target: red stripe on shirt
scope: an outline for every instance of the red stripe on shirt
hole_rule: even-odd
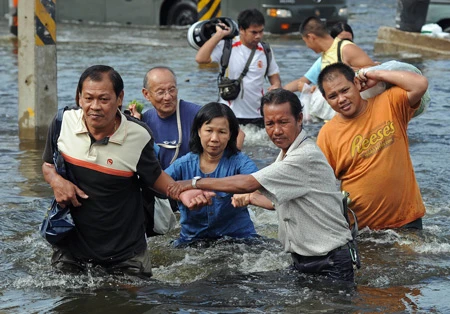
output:
[[[240,41],[235,42],[232,46],[233,47],[237,47],[242,45],[242,42]],[[262,51],[263,51],[263,49],[262,45],[258,44],[257,49],[257,50]]]
[[[65,154],[62,154],[64,159],[68,162],[74,165],[85,168],[89,169],[106,174],[118,176],[123,177],[132,177],[134,174],[134,172],[114,169],[109,168],[85,161],[74,158]]]

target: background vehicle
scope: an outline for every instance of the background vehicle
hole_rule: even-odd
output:
[[[426,19],[426,23],[435,23],[442,27],[442,31],[450,33],[450,0],[431,0],[429,5]]]
[[[223,0],[221,4],[222,11],[222,15],[236,19],[239,12],[247,8],[252,7],[259,9],[264,14],[266,23],[265,30],[272,33],[280,33],[297,32],[303,20],[310,16],[316,16],[320,18],[330,25],[340,21],[347,22],[348,18],[347,0],[263,0],[243,1]]]
[[[189,25],[197,21],[197,1],[193,0],[129,0],[125,1],[121,0],[58,0],[56,3],[56,21],[90,21],[103,23],[106,22],[114,22],[122,24],[163,25]]]
[[[205,15],[200,16],[197,12],[197,0],[74,0],[59,0],[55,1],[56,9],[56,22],[89,22],[152,25],[160,26],[169,25],[191,25],[200,19],[204,19]],[[281,33],[296,32],[304,19],[313,15],[320,17],[330,25],[340,21],[346,22],[348,17],[347,6],[347,0],[254,0],[250,1],[234,0],[210,0],[211,11],[219,13],[224,17],[229,17],[236,20],[239,12],[248,8],[257,8],[264,14],[266,21],[266,31],[274,33]],[[0,0],[0,14],[2,8],[8,7],[8,0]],[[220,10],[216,6],[220,3]]]

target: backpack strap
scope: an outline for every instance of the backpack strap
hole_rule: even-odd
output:
[[[262,42],[261,41],[261,45],[262,45],[266,56],[267,62],[267,66],[264,77],[265,76],[266,78],[267,76],[269,69],[272,58],[272,53],[271,48],[269,44],[270,43]]]
[[[342,39],[338,42],[337,51],[337,61],[342,63],[342,60],[341,47],[344,41],[348,41],[352,42],[351,40],[347,39]]]
[[[56,115],[55,123],[55,127],[52,134],[52,147],[53,153],[58,150],[57,145],[57,141],[59,137],[61,129],[62,121],[65,110],[69,108],[67,106],[63,108],[59,108]]]
[[[224,44],[223,51],[220,64],[221,66],[221,76],[223,77],[228,66],[230,57],[231,55],[232,43],[232,39],[224,39]],[[264,76],[267,77],[272,58],[272,51],[269,43],[263,42],[261,42],[267,61],[267,67]]]
[[[231,55],[232,43],[232,39],[224,39],[224,44],[223,51],[220,64],[221,66],[221,71],[220,75],[223,77],[228,66],[230,57]]]
[[[52,142],[53,162],[54,160],[55,169],[59,175],[72,182],[76,184],[74,177],[67,169],[64,158],[59,152],[57,143],[59,138],[61,129],[64,112],[70,108],[67,105],[66,107],[58,109],[55,120],[55,126],[51,138]]]

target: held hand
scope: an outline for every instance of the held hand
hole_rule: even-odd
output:
[[[133,103],[128,106],[128,110],[130,111],[131,115],[132,116],[140,120],[142,116],[141,114],[136,107],[136,104]]]
[[[368,71],[368,68],[364,68],[359,70],[355,73],[356,77],[359,81],[361,86],[361,88],[360,92],[364,91],[374,86],[378,83],[378,81],[373,75],[372,71]]]
[[[222,39],[223,38],[231,34],[231,28],[226,25],[226,24],[220,22],[216,24],[216,35],[217,33],[219,37],[220,35]]]
[[[195,189],[191,190],[185,191],[180,194],[180,199],[182,202],[188,209],[193,210],[198,209],[204,206],[211,205],[212,203],[212,199],[215,195],[215,193],[210,191],[205,191],[198,189]]]
[[[248,193],[244,194],[234,194],[232,198],[232,205],[235,207],[244,207],[249,205],[250,203],[250,197],[251,193]]]
[[[175,200],[180,200],[180,193],[192,189],[192,181],[190,180],[183,180],[181,181],[176,181],[170,184],[169,185],[167,189],[167,195],[171,198]]]

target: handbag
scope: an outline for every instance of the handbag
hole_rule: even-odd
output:
[[[57,203],[55,198],[53,198],[50,206],[46,211],[45,215],[40,227],[40,235],[51,244],[56,245],[67,236],[70,232],[74,230],[75,225],[70,214],[70,205],[63,208]],[[55,120],[55,127],[52,136],[52,140],[53,160],[57,173],[67,179],[70,179],[71,182],[75,182],[73,178],[67,170],[66,168],[64,159],[57,149],[57,142],[61,128],[62,120],[64,112],[69,107],[65,107],[58,110]]]
[[[47,240],[50,244],[55,245],[59,243],[62,239],[66,237],[69,232],[73,230],[74,226],[73,220],[70,214],[69,206],[62,208],[53,198],[52,202],[47,211],[40,228],[40,233],[43,238]]]
[[[229,77],[220,77],[219,79],[218,86],[220,95],[222,99],[227,100],[233,100],[237,98],[241,90],[241,87],[240,80],[232,79],[227,78]]]

